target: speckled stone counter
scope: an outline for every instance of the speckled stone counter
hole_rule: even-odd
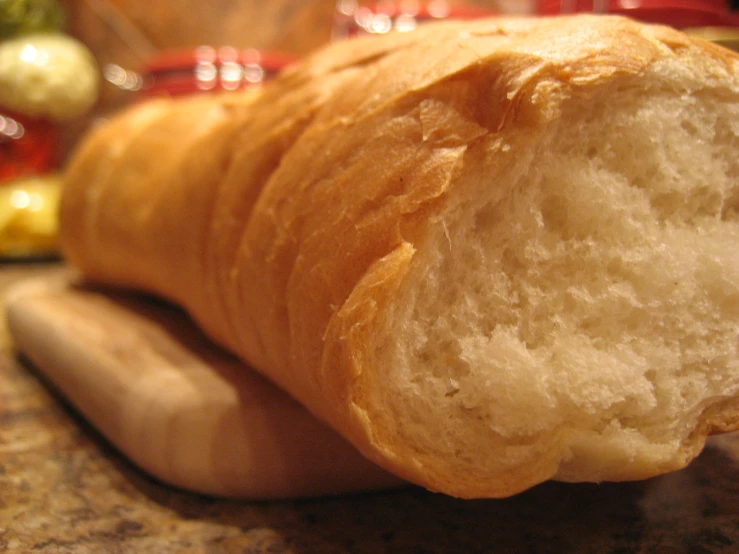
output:
[[[17,358],[4,326],[0,330],[0,552],[85,553],[331,553],[507,553],[605,553],[739,553],[739,434],[713,438],[705,452],[685,470],[640,483],[585,485],[548,483],[507,500],[461,501],[415,488],[335,498],[273,502],[226,501],[191,494],[160,485],[130,465],[60,398],[33,367]],[[56,263],[29,265],[12,264],[0,267],[0,292],[22,277],[60,270]]]

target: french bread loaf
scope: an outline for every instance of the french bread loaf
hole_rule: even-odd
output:
[[[336,429],[372,461],[411,482],[459,497],[507,497],[545,480],[586,481],[642,479],[683,467],[701,451],[708,434],[739,429],[739,58],[731,52],[667,28],[599,15],[545,19],[498,19],[430,24],[410,33],[358,39],[328,47],[308,57],[258,93],[137,104],[88,136],[68,167],[60,214],[65,256],[92,281],[145,290],[182,305],[213,339],[241,357]]]

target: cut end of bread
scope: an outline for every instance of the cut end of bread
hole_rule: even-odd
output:
[[[460,197],[451,199],[431,238],[419,247],[377,350],[381,397],[373,398],[371,418],[382,422],[383,433],[416,461],[417,479],[446,480],[455,473],[452,494],[463,496],[507,496],[550,478],[572,481],[637,480],[683,467],[700,452],[709,429],[703,414],[739,396],[739,91],[705,87],[689,75],[683,77],[684,94],[675,94],[676,73],[683,67],[657,64],[639,79],[625,78],[616,91],[586,93],[566,100],[559,118],[543,130],[538,140],[482,141],[468,150]],[[670,74],[669,86],[660,75]]]

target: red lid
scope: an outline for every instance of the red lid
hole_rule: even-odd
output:
[[[497,15],[498,12],[479,5],[456,2],[452,3],[445,0],[428,0],[423,2],[419,0],[382,0],[359,2],[340,0],[337,4],[334,29],[334,38],[343,38],[359,34],[383,34],[392,30],[410,31],[419,23],[431,20],[454,19],[475,19]]]
[[[578,12],[609,13],[623,15],[646,22],[666,24],[677,28],[719,26],[739,26],[739,16],[730,11],[728,4],[725,0],[539,0],[538,13],[545,15],[551,15]]]
[[[142,92],[147,95],[177,95],[216,90],[234,90],[259,85],[271,79],[283,68],[294,60],[293,56],[280,52],[269,52],[253,49],[238,49],[231,47],[221,47],[201,46],[194,49],[164,51],[148,60],[142,71],[144,82]]]

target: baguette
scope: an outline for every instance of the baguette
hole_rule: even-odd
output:
[[[358,39],[324,48],[288,70],[259,93],[137,105],[89,135],[68,167],[60,213],[64,255],[91,281],[145,290],[182,305],[210,336],[283,388],[380,466],[413,483],[458,497],[507,497],[548,479],[583,481],[643,479],[683,467],[701,451],[709,434],[739,429],[739,60],[734,53],[671,29],[616,17],[583,16],[434,23],[410,33]]]

